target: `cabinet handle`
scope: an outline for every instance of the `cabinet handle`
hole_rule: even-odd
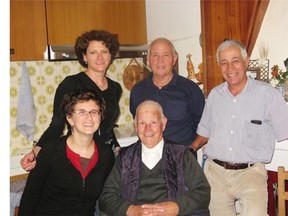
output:
[[[10,48],[10,55],[15,54],[15,49],[14,48]]]

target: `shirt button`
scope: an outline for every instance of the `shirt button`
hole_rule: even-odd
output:
[[[234,99],[233,98],[233,102],[236,102],[238,100]]]
[[[232,148],[230,146],[229,151],[232,151]]]
[[[234,131],[229,132],[232,134],[234,134]]]
[[[232,115],[233,120],[236,116],[234,115]]]

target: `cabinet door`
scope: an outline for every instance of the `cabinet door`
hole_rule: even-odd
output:
[[[10,61],[33,60],[44,60],[44,53],[46,49],[47,38],[46,33],[45,10],[44,0],[30,0],[10,0]]]
[[[76,0],[70,1],[46,0],[47,23],[48,39],[48,44],[57,45],[74,44],[77,37],[84,32],[93,29],[102,29],[118,35],[119,40],[121,44],[143,44],[147,43],[146,22],[145,0],[114,1],[104,1],[94,0],[84,1]]]
[[[146,14],[145,0],[133,0],[131,1],[108,1],[110,10],[110,13],[114,15],[112,17],[108,12],[106,15],[106,20],[112,20],[108,24],[107,29],[108,29],[118,35],[119,40],[121,44],[146,44],[147,42]]]

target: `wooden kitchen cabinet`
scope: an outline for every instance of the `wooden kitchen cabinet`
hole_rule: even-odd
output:
[[[30,0],[10,0],[10,61],[35,60],[43,60],[47,42],[46,30],[45,11],[45,7],[44,0]]]
[[[204,92],[207,97],[211,89],[224,81],[216,61],[216,53],[217,47],[225,38],[241,40],[247,48],[248,54],[250,56],[254,47],[265,13],[269,3],[269,0],[251,0],[247,1],[239,0],[229,0],[231,1],[223,0],[201,0],[201,18],[202,40],[202,56],[205,76],[204,81]]]
[[[46,0],[47,23],[48,35],[48,44],[53,45],[59,45],[74,44],[77,37],[85,31],[93,29],[102,29],[118,35],[118,38],[121,44],[147,44],[146,17],[145,0],[137,0],[121,1],[123,0],[107,1],[91,0],[87,1],[77,0],[70,1],[58,0]]]
[[[147,44],[146,15],[145,0],[130,0],[126,1],[118,0],[110,1],[88,0],[75,0],[71,1],[65,0],[10,0],[10,61],[33,60],[45,60],[44,55],[47,45],[74,45],[76,38],[85,31],[93,29],[102,29],[118,35],[119,43],[132,45]]]

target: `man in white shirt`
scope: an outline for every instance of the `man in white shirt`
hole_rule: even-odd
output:
[[[197,133],[198,135],[192,145],[192,147],[195,151],[206,143],[204,153],[208,157],[204,170],[211,187],[211,200],[209,208],[212,215],[231,216],[236,215],[235,206],[236,200],[240,205],[240,215],[251,216],[262,216],[267,215],[267,203],[268,199],[267,186],[267,171],[264,164],[271,162],[272,157],[276,141],[281,141],[288,138],[288,108],[283,98],[279,92],[269,84],[261,81],[248,78],[246,74],[246,70],[250,61],[245,47],[241,42],[233,40],[226,40],[218,46],[217,53],[217,60],[225,82],[215,87],[209,94],[200,123],[198,125]]]
[[[143,101],[137,108],[134,122],[136,131],[140,140],[129,146],[121,149],[120,153],[112,170],[105,183],[103,191],[99,201],[101,211],[109,216],[114,215],[125,215],[129,216],[136,215],[167,215],[171,216],[182,215],[205,216],[209,215],[208,207],[210,199],[210,187],[202,169],[189,149],[183,145],[173,143],[163,137],[163,132],[167,123],[167,119],[164,115],[160,104],[153,101]]]

